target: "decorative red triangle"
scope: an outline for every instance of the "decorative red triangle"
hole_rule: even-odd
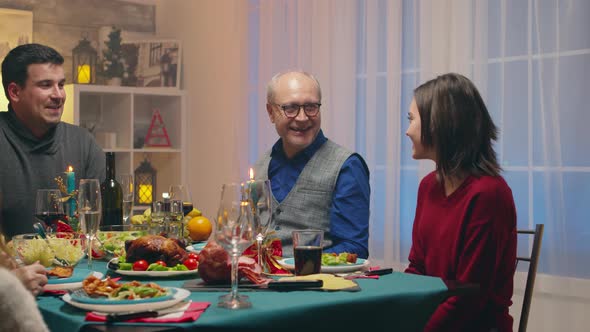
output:
[[[154,109],[150,126],[147,134],[145,138],[145,145],[149,147],[170,147],[171,145],[166,129],[158,109]]]

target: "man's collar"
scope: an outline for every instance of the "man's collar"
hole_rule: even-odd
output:
[[[32,134],[30,130],[22,123],[10,105],[8,107],[8,119],[7,124],[11,127],[13,132],[24,140],[32,151],[42,151],[47,154],[54,154],[57,150],[58,146],[55,142],[55,138],[57,134],[58,128],[60,126],[61,122],[49,130],[42,138],[38,138]]]
[[[298,153],[290,159],[299,158],[302,156],[308,160],[312,157],[315,153],[327,140],[321,128],[316,137],[312,143],[307,147],[303,150]],[[283,142],[281,137],[273,146],[271,152],[271,157],[281,156],[286,159],[290,158],[287,158],[283,148]]]

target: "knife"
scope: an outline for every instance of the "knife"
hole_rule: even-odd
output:
[[[272,281],[265,285],[261,285],[261,288],[265,288],[277,290],[292,290],[306,288],[319,288],[323,287],[323,280],[295,280],[291,281]]]
[[[340,277],[352,279],[364,276],[378,276],[385,275],[393,273],[393,268],[383,268],[381,269],[369,270],[361,272],[360,271],[349,273],[339,273],[335,274],[335,275]]]
[[[392,268],[382,268],[384,269],[379,269],[367,271],[364,272],[363,275],[368,276],[378,276],[383,275],[390,274],[394,271],[393,270]]]
[[[180,312],[188,312],[192,311],[203,310],[201,308],[190,310],[190,304],[192,301],[182,302],[172,307],[164,309],[158,310],[150,310],[133,312],[119,313],[109,313],[105,315],[106,322],[107,324],[141,318],[148,318],[157,317],[168,314]],[[103,313],[95,312],[98,314],[102,314]]]

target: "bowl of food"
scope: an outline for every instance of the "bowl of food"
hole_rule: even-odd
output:
[[[60,262],[67,262],[68,265],[75,266],[85,255],[86,239],[83,234],[71,232],[57,232],[55,233],[48,233],[46,239],[41,238],[37,233],[20,234],[13,237],[12,241],[14,250],[18,258],[25,264],[31,264],[38,261],[46,267],[60,265]]]
[[[133,224],[129,225],[118,225],[102,226],[97,233],[97,240],[93,245],[95,258],[111,259],[117,257],[125,256],[125,242],[129,240],[134,240],[140,237],[148,234],[148,229],[147,225],[138,225]]]

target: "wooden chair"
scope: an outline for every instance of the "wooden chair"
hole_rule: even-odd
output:
[[[516,265],[520,261],[524,261],[529,262],[529,266],[525,288],[525,292],[524,294],[521,314],[519,324],[518,332],[524,332],[526,331],[533,291],[536,275],[539,256],[544,228],[544,224],[537,224],[534,230],[517,230],[517,234],[524,234],[533,235],[533,240],[532,249],[530,255],[525,257],[517,256]]]

